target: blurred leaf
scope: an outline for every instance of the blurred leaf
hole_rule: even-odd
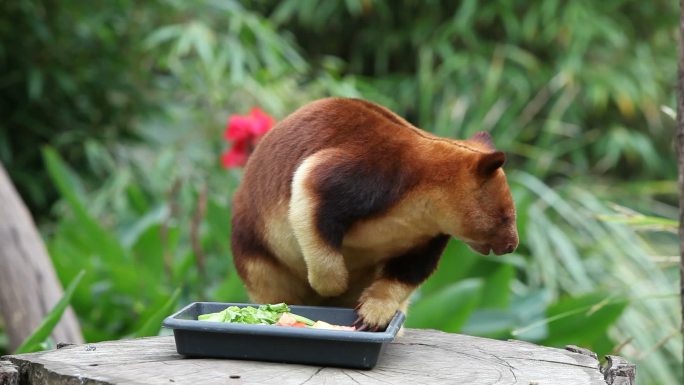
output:
[[[480,299],[483,282],[481,279],[468,279],[452,284],[438,291],[420,298],[412,305],[407,318],[406,327],[425,328],[434,328],[445,331],[452,332],[457,332],[467,320],[476,307]]]
[[[121,237],[123,243],[127,248],[139,242],[139,238],[145,233],[149,231],[150,228],[156,225],[157,231],[159,231],[159,225],[169,214],[169,207],[165,205],[163,206],[159,206],[149,211],[139,218],[125,230]],[[159,244],[156,247],[161,248]]]
[[[65,290],[63,296],[55,305],[45,317],[41,323],[33,333],[23,341],[13,354],[18,354],[32,352],[40,350],[40,344],[47,339],[60,320],[64,312],[69,305],[72,296],[75,290],[85,273],[82,269],[81,271],[71,282]]]
[[[602,293],[593,293],[574,298],[568,297],[562,299],[557,303],[547,307],[547,317],[555,319],[549,325],[549,335],[543,344],[551,346],[562,346],[568,344],[577,344],[584,346],[592,347],[595,340],[605,333],[609,326],[617,320],[627,305],[625,302],[617,303],[611,302],[609,297]]]
[[[155,311],[153,315],[147,319],[144,325],[133,333],[135,338],[158,335],[163,319],[170,315],[173,310],[176,306],[176,304],[181,292],[181,288],[177,288],[165,303]]]
[[[161,282],[165,274],[164,267],[165,259],[164,250],[168,248],[168,245],[163,245],[161,241],[161,225],[149,226],[143,233],[141,233],[133,247],[135,257],[141,268],[145,270],[149,279],[147,283],[153,287]]]
[[[632,215],[601,215],[597,216],[598,219],[603,221],[626,224],[637,226],[656,227],[672,230],[676,230],[680,223],[676,220],[666,218],[650,216],[638,214]]]
[[[551,294],[550,290],[545,288],[532,291],[524,295],[517,295],[512,298],[510,309],[515,319],[514,325],[516,326],[515,334],[511,334],[512,337],[528,341],[539,342],[548,336],[548,325],[545,323],[547,306],[551,300]],[[529,325],[535,325],[535,327],[529,328],[524,328]]]
[[[196,257],[194,253],[189,250],[182,255],[180,259],[175,262],[172,267],[172,272],[173,282],[191,282],[196,285],[200,284],[205,285],[207,283],[202,281],[198,275],[198,271],[195,269],[196,265]]]
[[[44,78],[43,73],[39,70],[35,68],[30,70],[28,80],[28,93],[29,99],[34,100],[39,99],[43,91],[44,82]]]
[[[496,271],[485,278],[482,293],[481,300],[479,306],[481,308],[493,308],[504,309],[508,307],[510,303],[510,285],[515,273],[513,266],[505,264],[502,264]]]
[[[609,326],[618,319],[627,305],[624,300],[616,301],[602,293],[596,292],[577,297],[566,297],[548,307],[546,313],[547,319],[514,331],[513,335],[517,335],[530,329],[548,324],[549,335],[541,344],[552,346],[563,346],[569,344],[575,344],[591,348],[596,341],[604,334]]]
[[[244,302],[248,301],[246,290],[243,283],[237,273],[232,272],[220,283],[212,293],[211,296],[214,300],[222,302]]]
[[[510,337],[510,332],[516,325],[514,316],[510,311],[499,309],[476,309],[471,315],[467,322],[460,331],[465,334],[481,336],[490,338],[503,339]]]
[[[3,331],[0,330],[0,355],[4,355],[8,353],[8,349],[9,341],[7,334]]]
[[[441,258],[437,269],[420,288],[421,293],[425,295],[435,292],[454,283],[467,276],[469,272],[482,258],[471,251],[465,243],[458,241],[452,239],[448,244]]]
[[[144,44],[149,48],[153,48],[157,46],[172,40],[176,38],[180,35],[182,29],[180,25],[171,25],[163,27],[157,29],[153,32],[144,40]]]
[[[43,149],[44,160],[49,173],[57,188],[63,197],[69,204],[80,223],[80,230],[85,234],[84,241],[86,241],[92,252],[97,253],[106,259],[112,262],[126,260],[127,256],[125,251],[117,240],[100,226],[88,213],[75,192],[69,176],[70,172],[55,150],[49,147]]]
[[[140,187],[134,184],[129,184],[126,190],[126,193],[131,206],[135,209],[137,213],[142,214],[150,209],[149,204],[146,197]]]
[[[207,211],[206,222],[209,227],[209,233],[213,242],[215,242],[223,252],[230,252],[231,217],[231,212],[229,208],[220,204],[214,199],[209,199],[207,205]]]

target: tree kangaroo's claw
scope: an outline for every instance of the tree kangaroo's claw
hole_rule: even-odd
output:
[[[363,317],[359,316],[352,324],[356,329],[356,331],[365,331],[376,332],[381,330],[385,328],[386,326],[387,325],[373,324],[365,321]],[[359,308],[359,306],[356,307]]]

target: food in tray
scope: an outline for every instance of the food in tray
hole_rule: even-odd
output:
[[[331,330],[335,330],[356,331],[355,327],[351,326],[334,325],[320,320],[314,321],[302,316],[291,313],[287,304],[283,303],[271,304],[261,305],[257,308],[250,306],[243,307],[231,306],[219,312],[204,314],[198,316],[198,321],[225,322],[234,323],[271,325]]]

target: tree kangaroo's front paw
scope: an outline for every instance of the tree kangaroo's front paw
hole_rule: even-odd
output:
[[[332,297],[337,296],[345,292],[348,287],[348,273],[345,267],[341,269],[309,270],[308,277],[309,284],[318,294],[324,297]]]
[[[355,324],[359,330],[368,330],[375,331],[384,329],[389,323],[400,306],[398,302],[374,298],[367,298],[361,302],[357,308],[357,313],[360,317]]]

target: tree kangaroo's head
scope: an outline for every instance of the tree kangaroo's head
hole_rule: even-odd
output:
[[[493,251],[497,256],[512,252],[518,247],[518,234],[516,224],[516,210],[503,168],[506,159],[504,153],[496,150],[488,133],[478,133],[469,139],[453,145],[455,149],[442,162],[440,191],[435,214],[443,231],[467,243],[476,252],[486,255]]]

